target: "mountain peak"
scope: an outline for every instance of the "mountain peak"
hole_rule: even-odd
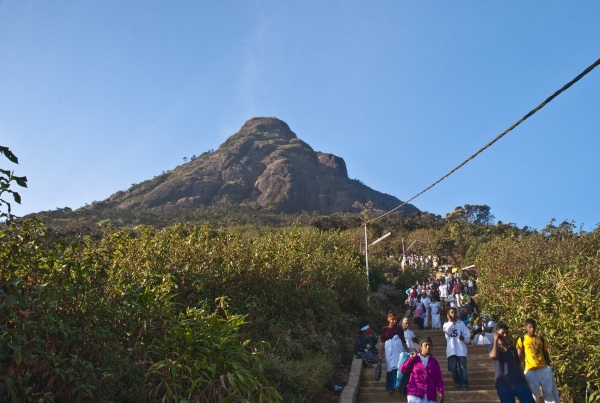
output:
[[[279,134],[283,138],[289,140],[297,138],[296,134],[292,132],[289,126],[283,121],[275,117],[254,117],[245,122],[239,132],[243,134],[252,133],[266,133]]]
[[[243,203],[255,203],[259,206],[275,213],[299,213],[303,211],[325,214],[354,211],[353,202],[365,203],[371,200],[377,209],[390,210],[402,202],[393,196],[377,192],[358,181],[348,179],[346,165],[343,159],[334,155],[315,151],[295,134],[286,123],[274,117],[256,117],[246,121],[239,131],[231,136],[215,151],[207,153],[160,176],[132,187],[126,192],[119,192],[108,199],[121,209],[148,209],[156,211],[179,211],[183,209],[193,209],[201,205],[214,205],[222,202]],[[401,209],[407,214],[418,210],[411,204]]]

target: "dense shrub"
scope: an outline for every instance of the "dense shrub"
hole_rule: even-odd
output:
[[[154,400],[179,402],[183,398],[189,402],[246,401],[278,401],[282,398],[274,388],[262,386],[269,383],[263,374],[263,361],[257,351],[249,355],[246,349],[251,341],[242,338],[239,329],[245,322],[242,316],[229,314],[225,300],[221,300],[220,306],[213,314],[203,309],[191,308],[173,318],[168,325],[164,337],[153,340],[148,350],[148,359],[151,364],[146,373],[151,385],[157,385],[151,394]]]
[[[526,318],[531,317],[538,321],[538,333],[547,338],[551,344],[552,367],[557,377],[561,396],[564,401],[587,402],[600,402],[600,352],[597,347],[600,336],[600,300],[598,296],[600,281],[598,268],[600,264],[600,232],[575,234],[571,226],[562,225],[557,228],[550,226],[543,231],[520,236],[497,238],[479,249],[477,259],[479,278],[480,302],[492,313],[512,327],[514,336],[522,334],[521,327]]]
[[[50,241],[46,236],[44,227],[31,221],[9,224],[0,234],[0,400],[16,399],[46,401],[145,401],[164,400],[212,401],[223,398],[228,401],[280,401],[279,392],[289,401],[312,401],[323,392],[323,385],[334,371],[332,363],[339,362],[344,338],[358,318],[366,315],[367,293],[363,269],[352,246],[343,233],[297,228],[241,235],[223,230],[215,231],[208,227],[182,226],[160,230],[144,227],[129,231],[105,230],[100,237],[71,238],[68,242]],[[216,303],[222,296],[228,301],[227,308]]]
[[[338,369],[343,356],[351,357],[351,332],[360,319],[369,319],[376,328],[384,324],[387,309],[402,310],[405,288],[426,275],[415,271],[399,272],[396,260],[386,257],[397,252],[378,247],[370,257],[370,284],[366,283],[365,262],[356,251],[365,236],[359,231],[324,231],[296,226],[283,229],[250,226],[216,230],[206,226],[182,225],[164,229],[143,227],[127,230],[94,228],[81,237],[78,230],[47,234],[45,227],[34,221],[6,222],[0,232],[0,401],[14,400],[35,401],[193,401],[315,401]],[[600,353],[595,346],[600,338],[599,301],[600,232],[575,234],[571,225],[550,226],[541,232],[522,231],[506,225],[472,227],[465,223],[453,239],[462,241],[460,261],[467,249],[468,260],[477,263],[479,275],[479,302],[485,310],[511,325],[514,337],[527,316],[539,320],[539,332],[552,343],[553,366],[564,401],[600,402]],[[430,229],[429,242],[438,234],[444,240],[447,230]]]

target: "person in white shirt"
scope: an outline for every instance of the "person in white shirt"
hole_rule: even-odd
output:
[[[448,288],[447,284],[443,283],[439,286],[439,291],[441,303],[443,308],[445,309],[447,308],[446,303],[448,296]]]
[[[464,390],[468,390],[467,366],[467,347],[465,343],[469,343],[470,339],[470,333],[466,326],[463,322],[458,320],[458,316],[456,308],[450,308],[447,315],[448,321],[444,324],[443,329],[447,342],[446,353],[448,361],[448,367],[451,372],[456,387]]]
[[[456,308],[456,299],[453,293],[452,293],[448,295],[447,302],[451,309],[452,308]]]
[[[494,343],[494,335],[496,324],[492,321],[488,321],[482,333],[476,335],[473,340],[472,344],[479,345],[488,345]]]
[[[462,306],[463,302],[463,296],[461,292],[456,292],[454,296],[456,301],[456,307],[459,308]]]
[[[434,298],[430,305],[431,319],[431,328],[434,329],[440,329],[442,328],[440,318],[440,303],[434,296]]]
[[[421,301],[426,312],[424,320],[424,328],[428,330],[430,323],[430,313],[431,315],[430,308],[431,300],[428,295],[424,293],[422,297]]]
[[[406,351],[409,353],[418,352],[417,347],[416,349],[415,343],[419,344],[415,334],[409,327],[409,319],[405,317],[402,321],[402,327],[404,331],[404,336],[406,344]]]
[[[468,288],[468,292],[469,296],[473,296],[475,292],[474,291],[474,281],[473,277],[469,277],[468,284],[467,282]]]

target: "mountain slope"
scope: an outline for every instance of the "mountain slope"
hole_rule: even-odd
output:
[[[156,178],[133,187],[126,192],[118,192],[108,199],[116,208],[162,210],[192,208],[202,205],[213,205],[223,202],[236,203],[255,202],[261,207],[275,213],[317,212],[323,214],[354,211],[352,206],[355,201],[363,203],[370,201],[379,209],[388,210],[399,205],[401,201],[392,196],[375,191],[356,180],[349,180],[344,160],[334,155],[315,151],[292,132],[286,123],[276,118],[254,118],[247,121],[240,130],[224,142],[216,151],[207,153]],[[407,214],[418,211],[413,205],[407,205],[402,209]]]
[[[162,227],[181,222],[208,223],[218,226],[244,225],[279,226],[317,215],[329,215],[337,213],[358,213],[361,209],[354,207],[355,201],[385,212],[403,203],[395,197],[375,191],[356,180],[348,179],[345,160],[332,154],[315,151],[292,132],[286,123],[276,118],[252,118],[245,123],[239,131],[230,137],[215,151],[206,152],[196,158],[154,178],[132,186],[128,190],[117,192],[105,200],[96,202],[74,211],[67,208],[33,214],[52,228],[62,228],[75,233],[92,228],[89,224],[102,221],[118,226],[144,224]],[[420,210],[408,203],[400,210],[408,216]]]

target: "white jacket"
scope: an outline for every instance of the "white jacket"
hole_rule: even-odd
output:
[[[411,329],[408,329],[404,330],[404,336],[406,343],[406,351],[410,352],[414,352],[415,350],[415,346],[414,342],[415,334]]]
[[[465,324],[461,321],[452,322],[448,321],[443,326],[443,330],[446,337],[447,345],[446,351],[447,357],[454,355],[467,357],[467,348],[466,343],[469,343],[470,339],[470,333]],[[461,341],[459,338],[462,334],[464,341]]]
[[[400,356],[400,353],[404,351],[404,347],[401,340],[398,335],[394,335],[393,339],[388,339],[385,343],[386,370],[386,373],[398,368],[398,364]]]

